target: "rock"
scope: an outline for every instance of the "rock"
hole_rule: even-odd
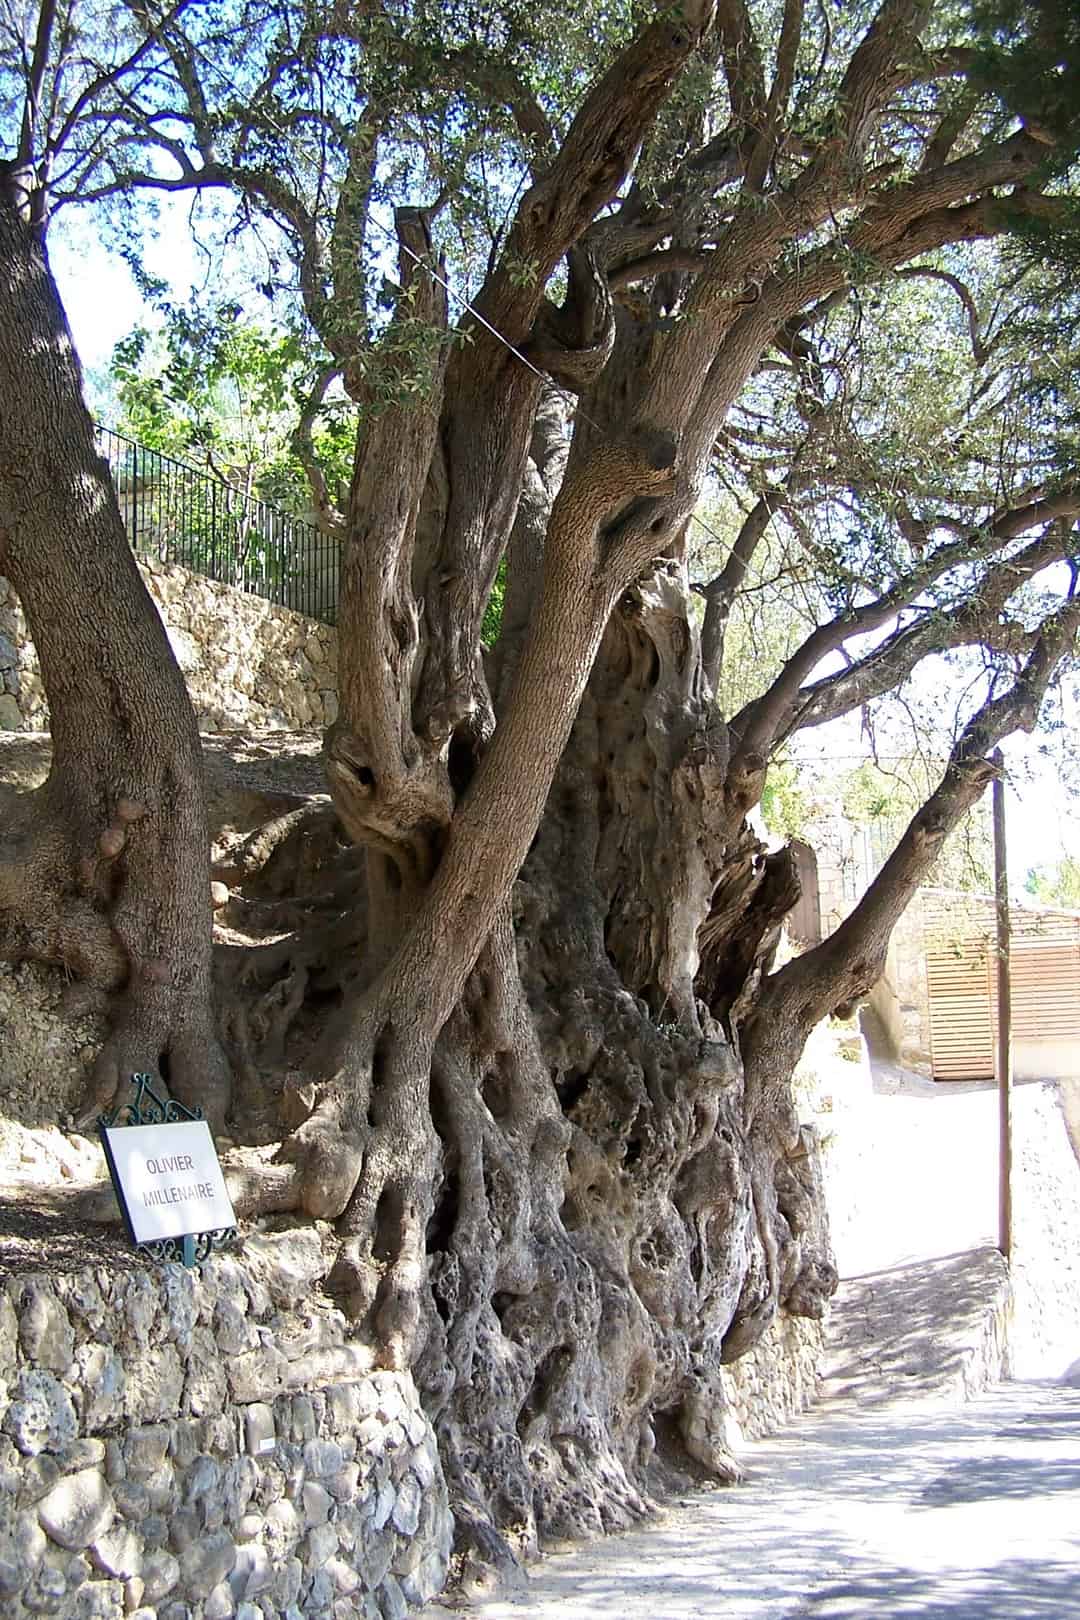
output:
[[[360,1584],[360,1576],[352,1566],[337,1556],[329,1558],[325,1567],[327,1573],[333,1581],[336,1588],[342,1595],[349,1596],[354,1593]]]
[[[304,1447],[304,1463],[308,1473],[316,1479],[332,1477],[340,1473],[345,1460],[342,1448],[336,1441],[314,1439],[307,1442]]]
[[[350,1462],[337,1474],[325,1481],[326,1490],[337,1502],[352,1502],[357,1495],[360,1473],[359,1464]]]
[[[259,1457],[274,1451],[277,1442],[276,1427],[273,1410],[268,1404],[256,1402],[247,1407],[244,1417],[246,1449],[251,1457]]]
[[[174,1512],[169,1521],[169,1534],[171,1543],[178,1552],[183,1552],[200,1540],[202,1532],[202,1524],[198,1513],[193,1507],[185,1507]]]
[[[63,1478],[38,1506],[39,1522],[51,1540],[70,1550],[78,1551],[88,1546],[106,1531],[114,1518],[114,1501],[102,1475],[94,1469],[86,1469]]]
[[[54,1372],[63,1373],[70,1367],[74,1352],[74,1338],[72,1328],[66,1312],[50,1287],[37,1279],[30,1279],[23,1286],[18,1304],[20,1346],[27,1360]]]
[[[245,1454],[234,1458],[225,1471],[222,1489],[222,1498],[229,1520],[239,1521],[247,1516],[250,1504],[264,1477],[263,1468],[250,1457]],[[251,1532],[238,1535],[239,1540],[254,1539]]]
[[[91,1579],[92,1569],[90,1562],[84,1554],[74,1554],[63,1563],[63,1570],[68,1588],[73,1591],[85,1581]]]
[[[119,1581],[89,1582],[80,1588],[76,1596],[74,1610],[75,1620],[120,1620],[124,1613],[124,1587]]]
[[[90,1550],[95,1566],[105,1574],[126,1580],[140,1574],[142,1565],[142,1543],[136,1532],[129,1525],[116,1525],[91,1543]]]
[[[15,731],[21,729],[23,722],[23,716],[18,703],[14,697],[5,693],[0,699],[0,730]]]
[[[38,1523],[35,1515],[29,1512],[5,1514],[0,1508],[0,1596],[13,1596],[21,1590],[39,1566],[47,1550],[47,1540]]]
[[[402,1535],[410,1537],[415,1535],[419,1521],[422,1498],[419,1482],[413,1473],[407,1473],[399,1485],[392,1514],[393,1525]]]
[[[146,1479],[145,1483],[150,1509],[155,1513],[166,1513],[171,1510],[177,1498],[177,1481],[173,1470],[166,1461],[152,1474]]]
[[[317,1435],[317,1423],[314,1404],[308,1395],[300,1395],[293,1400],[292,1407],[291,1439],[298,1444],[303,1444]]]
[[[406,1620],[407,1612],[407,1604],[398,1582],[392,1575],[387,1575],[378,1593],[379,1608],[384,1620]]]
[[[412,1409],[405,1412],[403,1420],[408,1438],[411,1446],[416,1447],[422,1445],[430,1434],[429,1426],[422,1412]]]
[[[214,1337],[219,1350],[229,1356],[236,1355],[257,1347],[258,1343],[257,1331],[248,1321],[244,1313],[232,1299],[224,1298],[217,1303],[214,1315]]]
[[[221,1482],[222,1472],[220,1465],[213,1457],[203,1454],[195,1458],[185,1477],[183,1488],[185,1501],[192,1502],[219,1488]]]
[[[236,1548],[230,1535],[224,1531],[217,1531],[186,1547],[180,1556],[180,1581],[186,1595],[196,1600],[206,1599],[212,1589],[230,1574],[236,1560]]]
[[[267,1346],[236,1357],[227,1363],[226,1372],[232,1399],[239,1404],[262,1401],[267,1396],[273,1396],[285,1386],[288,1366],[286,1358],[275,1348]]]
[[[20,1373],[12,1392],[12,1399],[3,1421],[3,1429],[13,1440],[18,1449],[26,1455],[36,1455],[44,1450],[55,1451],[61,1450],[74,1441],[77,1431],[77,1420],[73,1403],[66,1389],[51,1372],[29,1368]]]
[[[310,1227],[299,1227],[282,1232],[253,1234],[245,1239],[244,1256],[258,1276],[264,1279],[273,1303],[283,1310],[291,1310],[307,1301],[328,1269],[318,1231]]]
[[[395,1492],[393,1486],[388,1480],[379,1486],[375,1502],[372,1520],[374,1529],[381,1530],[389,1521],[395,1505]]]
[[[19,1496],[21,1505],[30,1505],[40,1500],[55,1484],[61,1476],[61,1470],[57,1461],[46,1452],[33,1458],[21,1471]]]
[[[327,1522],[333,1503],[333,1499],[328,1491],[314,1481],[309,1481],[304,1484],[302,1493],[305,1520],[309,1526],[317,1526]]]
[[[90,1467],[101,1467],[106,1458],[106,1443],[100,1439],[93,1437],[75,1441],[56,1453],[55,1460],[63,1473],[75,1472]]]
[[[271,1602],[281,1611],[287,1611],[297,1602],[303,1579],[303,1566],[298,1558],[293,1557],[280,1562],[276,1567],[270,1593]]]
[[[180,1578],[180,1566],[178,1560],[169,1553],[161,1549],[144,1557],[141,1574],[144,1582],[144,1595],[149,1603],[156,1604],[174,1590]]]
[[[21,1594],[23,1604],[30,1613],[41,1614],[57,1614],[68,1589],[66,1579],[62,1571],[53,1566],[46,1566],[38,1571]]]
[[[363,1557],[359,1557],[357,1561],[364,1572],[364,1580],[371,1588],[382,1585],[393,1561],[393,1549],[396,1539],[389,1530],[382,1534],[377,1533],[364,1539]]]
[[[251,1598],[268,1588],[272,1582],[274,1573],[266,1548],[259,1543],[249,1543],[236,1548],[236,1561],[229,1577],[231,1591],[236,1599]]]
[[[114,1484],[112,1490],[116,1509],[121,1516],[130,1520],[143,1521],[149,1513],[149,1493],[145,1485],[137,1481],[124,1479]]]
[[[200,645],[195,637],[166,623],[166,630],[174,656],[182,671],[187,673],[198,668],[201,660],[202,653]]]
[[[167,1454],[170,1440],[170,1431],[167,1426],[159,1424],[137,1426],[130,1429],[125,1437],[123,1451],[128,1471],[137,1478],[145,1478],[155,1473],[161,1466]]]
[[[400,1580],[403,1593],[410,1604],[420,1606],[428,1602],[445,1588],[449,1570],[449,1552],[442,1553],[437,1549],[429,1549],[421,1559],[413,1572]]]
[[[292,1550],[302,1531],[301,1521],[292,1502],[287,1500],[280,1500],[272,1503],[266,1511],[267,1543],[276,1559],[282,1557]]]
[[[78,1381],[83,1393],[83,1423],[92,1428],[110,1426],[122,1415],[126,1383],[125,1369],[122,1360],[113,1348],[99,1344],[82,1346],[77,1357]]]
[[[307,1563],[310,1568],[320,1568],[338,1549],[338,1537],[336,1529],[328,1523],[311,1529],[306,1538]]]
[[[203,1620],[230,1620],[234,1613],[235,1605],[232,1589],[229,1581],[223,1581],[216,1586],[205,1601],[203,1608]]]
[[[175,1417],[179,1412],[183,1393],[184,1375],[178,1351],[172,1343],[149,1348],[138,1358],[129,1361],[126,1368],[128,1410],[139,1417],[154,1421]]]

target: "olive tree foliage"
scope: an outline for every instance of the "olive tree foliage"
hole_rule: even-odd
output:
[[[245,1099],[279,1100],[288,1135],[238,1190],[248,1204],[334,1222],[339,1257],[327,1280],[376,1362],[414,1370],[441,1441],[462,1546],[497,1562],[549,1535],[622,1525],[641,1510],[656,1445],[726,1475],[718,1367],[756,1344],[780,1312],[820,1316],[833,1284],[813,1141],[796,1118],[789,1077],[812,1025],[863,996],[881,973],[890,930],[951,829],[985,790],[1001,738],[1030,726],[1076,641],[1077,468],[1060,451],[1066,403],[1026,401],[993,312],[1039,272],[995,257],[1005,240],[1067,239],[1074,222],[1076,24],[1067,8],[726,1],[553,16],[540,8],[287,4],[111,10],[108,61],[80,42],[69,7],[45,5],[24,27],[25,119],[6,173],[0,394],[22,400],[0,431],[0,566],[13,562],[36,636],[57,613],[28,459],[36,453],[63,497],[62,457],[91,440],[75,409],[71,357],[34,322],[61,322],[39,243],[49,208],[174,192],[224,197],[271,293],[301,308],[320,362],[294,438],[325,520],[343,533],[339,712],[323,751],[339,832],[317,806],[262,830],[219,866],[234,918],[263,915],[272,939],[222,951],[216,988]],[[776,968],[772,945],[798,890],[790,857],[765,853],[745,818],[762,796],[771,758],[797,733],[873,703],[942,651],[980,661],[961,695],[949,761],[867,893],[830,939]],[[778,552],[799,562],[804,630],[734,713],[716,705],[732,608]],[[91,809],[112,835],[66,888],[103,927],[140,873],[112,861],[168,804],[149,790],[117,800],[107,772]],[[345,510],[337,510],[310,433],[332,385],[355,404],[356,453]],[[689,586],[694,510],[715,477],[746,509],[717,565]],[[62,377],[69,413],[40,444],[27,439],[25,393]],[[915,390],[881,378],[892,310],[913,364],[943,373]],[[94,492],[102,556],[123,545],[100,474],[82,460],[76,488]],[[504,564],[501,635],[483,655],[484,613]],[[45,669],[57,727],[73,697],[54,665]],[[273,904],[295,850],[303,889]],[[48,531],[65,556],[75,533],[54,510]],[[117,559],[114,599],[136,589]],[[170,979],[168,938],[152,958]],[[20,374],[19,342],[40,358]],[[956,322],[972,351],[957,363]]]

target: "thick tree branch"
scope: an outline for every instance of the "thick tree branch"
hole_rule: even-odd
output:
[[[678,248],[672,248],[639,256],[621,265],[608,274],[608,285],[613,293],[637,283],[653,279],[671,271],[695,273],[705,270],[709,265],[712,255],[707,251]]]
[[[836,108],[844,130],[844,148],[847,158],[860,157],[878,113],[897,82],[902,82],[902,65],[918,44],[918,33],[932,10],[929,0],[884,0],[873,21],[851,58],[837,94]]]
[[[381,848],[397,866],[400,884],[413,893],[431,875],[451,813],[452,797],[440,752],[446,735],[417,739],[411,719],[412,670],[419,648],[418,614],[412,590],[413,553],[418,511],[437,432],[446,354],[445,266],[433,267],[430,222],[422,210],[400,209],[395,220],[401,244],[399,271],[401,290],[394,319],[374,360],[384,369],[373,378],[363,371],[349,381],[350,393],[368,408],[359,430],[341,574],[341,613],[352,634],[342,638],[339,654],[340,715],[326,736],[325,755],[328,780],[339,815],[354,840]],[[394,399],[394,384],[400,367],[414,372],[402,401]]]
[[[900,627],[871,652],[842,671],[804,688],[788,724],[776,734],[774,748],[794,731],[811,728],[838,717],[899,686],[925,656],[950,648],[980,644],[1000,653],[1021,654],[1029,650],[1035,635],[1020,623],[1003,618],[1003,606],[1013,592],[1044,569],[1069,556],[1069,545],[1056,524],[1053,530],[1031,546],[989,571],[983,584],[951,612],[928,611],[911,624]]]
[[[913,818],[897,846],[857,906],[826,941],[786,964],[767,981],[746,1036],[750,1044],[767,1037],[767,1029],[782,1027],[785,1039],[801,1045],[810,1029],[827,1014],[858,1001],[880,978],[892,929],[918,887],[925,881],[947,836],[984,791],[996,768],[988,756],[1004,738],[1019,730],[1032,730],[1045,694],[1060,665],[1075,644],[1080,622],[1080,599],[1072,598],[1042,625],[1033,648],[1015,682],[1001,696],[990,695],[960,733],[939,787]]]
[[[834,712],[845,713],[844,692],[852,692],[862,679],[873,685],[872,669],[879,680],[895,659],[897,681],[903,676],[902,662],[910,656],[912,665],[934,646],[925,625],[906,626],[850,670],[816,684],[809,699],[802,684],[824,658],[853,637],[872,633],[884,626],[952,568],[973,563],[1038,525],[1080,513],[1080,488],[1074,485],[1049,497],[1031,500],[996,516],[981,531],[938,547],[879,597],[818,628],[797,649],[770,688],[732,720],[731,729],[739,738],[737,756],[763,763],[781,739],[802,725],[823,723],[832,702],[841,705]],[[977,637],[977,622],[992,617],[1018,585],[1067,553],[1061,533],[1053,529],[1015,558],[1003,560],[989,574],[970,604],[936,620],[946,638],[951,625],[957,644]],[[811,720],[818,698],[822,713]]]
[[[603,206],[616,196],[673,81],[695,49],[712,15],[708,1],[694,0],[677,14],[666,12],[633,40],[586,96],[549,171],[524,194],[499,262],[475,301],[477,309],[511,342],[520,344],[529,334],[548,280],[558,263]],[[534,280],[522,283],[520,265],[534,266]]]
[[[552,165],[522,198],[498,262],[472,305],[482,322],[469,315],[463,323],[471,340],[454,350],[448,366],[440,450],[448,498],[438,517],[440,545],[432,566],[440,587],[425,593],[428,651],[416,703],[418,726],[425,728],[428,715],[457,716],[474,748],[487,735],[493,718],[477,655],[481,617],[513,525],[541,383],[506,346],[525,346],[532,336],[550,275],[626,180],[643,138],[711,18],[711,6],[695,1],[676,15],[666,11],[635,38],[586,96]],[[603,352],[594,329],[587,345]]]
[[[336,537],[344,533],[345,519],[329,489],[326,477],[315,450],[312,435],[313,426],[331,383],[340,375],[340,368],[333,363],[322,368],[315,381],[302,409],[291,439],[292,448],[302,466],[312,492],[313,506],[318,526],[325,534]]]
[[[775,73],[764,111],[763,127],[750,155],[746,170],[746,188],[751,191],[762,191],[777,145],[791,93],[802,31],[804,9],[803,0],[785,0],[779,41],[777,47]]]
[[[716,23],[734,123],[757,136],[764,134],[766,110],[765,78],[761,50],[744,0],[720,0],[716,10]]]
[[[27,168],[33,163],[40,123],[42,89],[49,56],[56,15],[56,0],[40,0],[34,46],[28,72],[16,162],[19,168]]]

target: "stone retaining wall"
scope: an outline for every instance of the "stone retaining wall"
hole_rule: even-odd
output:
[[[323,1261],[314,1229],[249,1237],[237,1257],[216,1256],[197,1274],[176,1266],[110,1271],[103,1268],[9,1278],[0,1287],[0,1611],[7,1620],[50,1614],[64,1620],[331,1620],[396,1620],[441,1589],[448,1571],[452,1526],[435,1440],[408,1375],[371,1371],[340,1317],[312,1287]]]
[[[202,726],[211,730],[322,728],[337,716],[337,632],[323,624],[175,565],[140,561],[139,568],[161,615]],[[10,583],[0,576],[0,730],[47,730],[48,712],[35,653],[18,599]]]
[[[728,1430],[735,1451],[741,1443],[772,1434],[785,1427],[793,1418],[813,1404],[819,1393],[826,1331],[822,1322],[780,1313],[751,1352],[721,1370],[721,1383],[727,1402],[729,1418],[737,1424],[737,1431]]]

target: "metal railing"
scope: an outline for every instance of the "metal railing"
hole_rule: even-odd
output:
[[[329,624],[336,623],[340,544],[311,523],[293,516],[202,471],[142,445],[114,430],[97,426],[98,448],[109,465],[130,544],[137,556],[174,563]]]

